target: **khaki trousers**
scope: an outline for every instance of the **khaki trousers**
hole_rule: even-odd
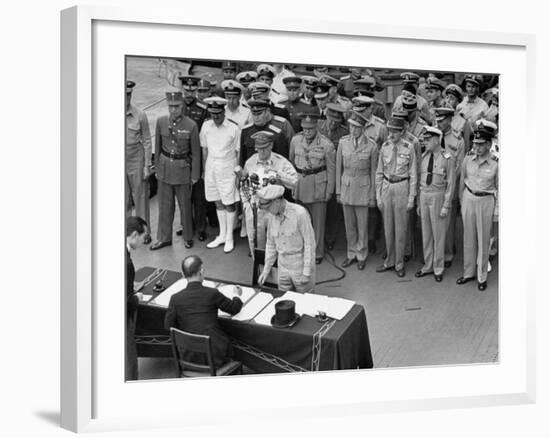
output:
[[[477,278],[479,282],[485,282],[487,278],[490,240],[492,227],[492,221],[495,204],[495,198],[491,196],[476,197],[466,189],[462,199],[462,214],[464,226],[464,277],[474,277],[477,270]]]
[[[444,202],[445,192],[442,191],[438,192],[420,192],[420,205],[423,245],[424,264],[422,272],[433,272],[437,275],[441,275],[444,270],[446,234],[449,220],[449,216],[442,218],[440,212]]]
[[[157,236],[158,241],[163,242],[172,241],[172,229],[175,211],[175,197],[177,200],[180,211],[180,218],[183,229],[183,236],[184,240],[192,240],[193,236],[191,194],[192,189],[190,184],[179,184],[177,185],[167,184],[159,180],[158,183],[159,207],[158,225]]]
[[[365,206],[343,205],[344,218],[347,244],[347,258],[362,261],[366,260],[368,252],[368,238],[369,208]]]
[[[387,256],[384,262],[385,267],[391,267],[395,266],[396,271],[404,268],[404,255],[407,233],[408,220],[409,216],[407,210],[408,196],[409,192],[408,187],[408,180],[396,183],[390,183],[384,180],[382,184],[381,203]]]
[[[323,257],[324,253],[324,246],[325,228],[327,212],[327,202],[316,202],[312,203],[304,203],[303,205],[307,210],[309,212],[315,236],[316,242],[316,257]]]
[[[135,214],[143,219],[147,222],[148,227],[150,227],[149,189],[149,185],[147,180],[143,180],[143,170],[135,170],[126,173],[126,206],[127,214],[130,215],[132,210],[132,204],[135,208]]]

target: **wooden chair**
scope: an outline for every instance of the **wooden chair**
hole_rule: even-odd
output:
[[[238,374],[242,374],[242,363],[230,360],[217,369],[214,363],[210,336],[189,333],[172,327],[170,333],[173,355],[175,362],[178,377],[195,377],[220,376]],[[198,353],[202,353],[207,360],[207,364],[196,363],[187,361],[182,358],[184,351]]]

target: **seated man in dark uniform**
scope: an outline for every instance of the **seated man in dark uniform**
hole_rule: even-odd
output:
[[[196,254],[185,258],[182,262],[182,272],[188,282],[186,288],[171,297],[165,319],[165,327],[168,331],[172,327],[191,333],[210,336],[215,365],[218,367],[224,364],[232,354],[231,342],[221,328],[218,321],[218,309],[235,316],[241,310],[243,303],[239,297],[229,299],[216,289],[203,286],[204,274],[204,268],[202,260]],[[201,362],[202,358],[194,357],[192,353],[183,358],[194,362]],[[240,290],[236,294],[241,295]]]

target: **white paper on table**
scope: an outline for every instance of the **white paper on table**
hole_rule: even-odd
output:
[[[252,319],[258,315],[261,310],[273,300],[273,298],[271,294],[263,292],[259,292],[249,301],[243,307],[240,312],[232,317],[233,320],[240,321],[247,321]]]
[[[173,295],[179,292],[184,289],[187,285],[187,281],[185,278],[181,278],[174,283],[164,291],[161,293],[151,302],[160,306],[168,307],[170,299]]]
[[[336,297],[330,297],[325,295],[321,295],[306,293],[304,296],[304,313],[314,317],[321,311],[325,312],[329,317],[340,320],[346,315],[355,303],[354,301]]]
[[[231,299],[235,297],[239,297],[244,304],[257,292],[253,289],[248,287],[241,287],[242,295],[238,296],[235,291],[235,285],[226,284],[218,287],[217,288],[220,292],[228,298]]]
[[[351,309],[356,302],[342,298],[336,297],[329,297],[329,311],[326,312],[329,317],[339,320],[343,319]]]

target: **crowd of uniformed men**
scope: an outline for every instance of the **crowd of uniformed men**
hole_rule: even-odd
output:
[[[158,181],[159,211],[156,240],[149,249],[156,250],[172,244],[172,228],[177,198],[185,247],[191,249],[195,232],[200,241],[206,240],[206,223],[219,226],[219,234],[207,244],[208,249],[222,246],[226,254],[234,249],[233,233],[241,216],[241,237],[248,236],[250,249],[266,247],[270,208],[263,208],[257,192],[266,186],[281,185],[285,190],[268,190],[263,205],[272,201],[274,195],[305,207],[309,215],[312,230],[295,231],[302,219],[294,221],[276,236],[278,258],[296,256],[296,270],[310,275],[308,289],[291,283],[283,288],[312,290],[315,266],[322,262],[326,246],[332,250],[343,217],[348,250],[342,268],[357,263],[358,270],[364,270],[368,255],[383,247],[384,262],[376,272],[394,270],[399,277],[405,276],[405,264],[414,253],[415,241],[422,241],[422,253],[417,257],[425,264],[414,276],[434,275],[436,281],[442,281],[444,269],[450,266],[459,244],[464,250],[464,273],[457,281],[458,285],[477,279],[479,290],[486,289],[489,257],[496,243],[498,211],[498,83],[486,84],[481,75],[468,74],[460,84],[443,82],[440,74],[401,72],[402,90],[391,105],[384,106],[374,95],[384,86],[371,69],[350,68],[347,75],[329,74],[327,67],[315,67],[311,75],[297,75],[282,65],[259,64],[255,71],[239,71],[235,62],[222,63],[223,79],[218,85],[196,76],[180,76],[181,92],[166,92],[168,113],[156,120],[154,169]],[[127,81],[127,133],[126,137],[127,207],[150,223],[147,180],[151,172],[151,140],[146,114],[130,103],[135,82]],[[304,247],[313,247],[313,264],[304,259],[310,259]],[[458,234],[457,217],[462,217],[463,233]],[[208,211],[215,204],[215,215]]]

